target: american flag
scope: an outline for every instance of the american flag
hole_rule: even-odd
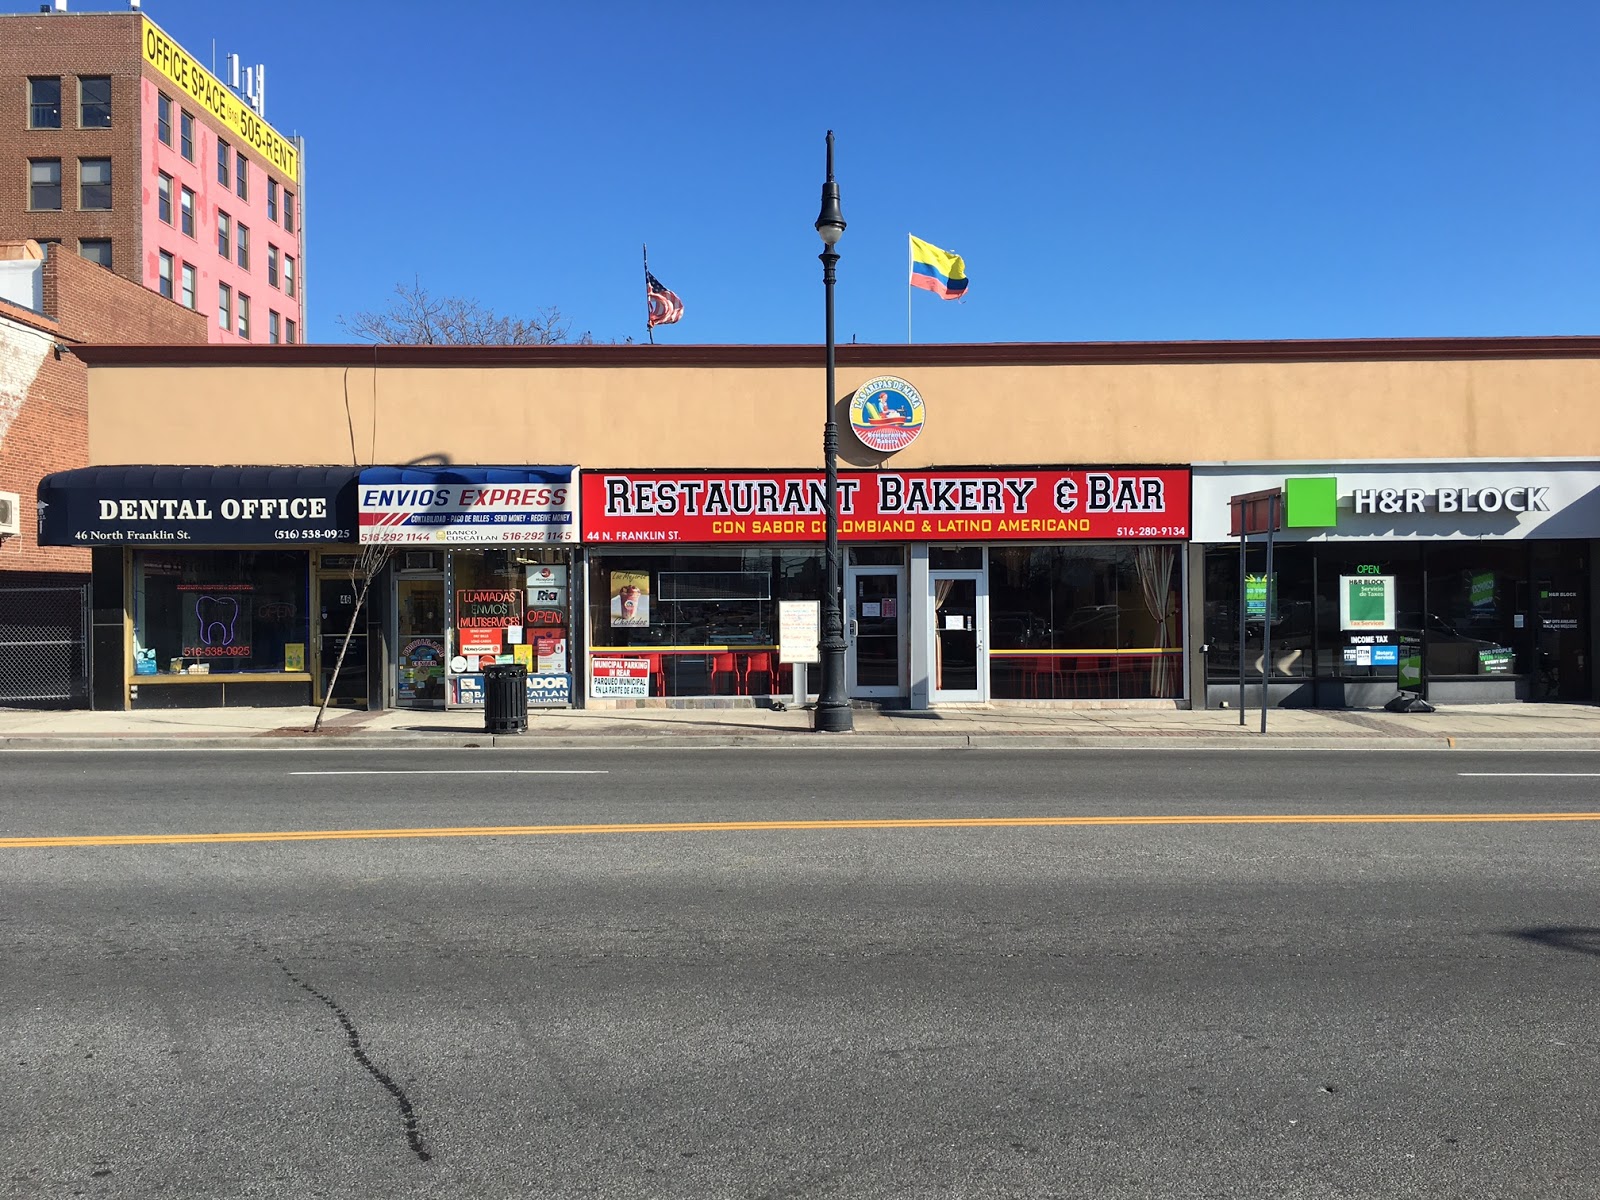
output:
[[[681,319],[684,309],[683,303],[677,294],[668,289],[651,273],[646,270],[647,299],[647,328],[653,328],[658,325],[675,323]]]

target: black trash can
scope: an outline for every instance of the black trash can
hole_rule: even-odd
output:
[[[495,663],[484,666],[485,732],[497,734],[526,732],[528,726],[528,716],[526,682],[527,668],[521,663]]]

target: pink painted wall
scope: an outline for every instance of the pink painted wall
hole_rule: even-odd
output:
[[[227,129],[209,124],[210,116],[173,89],[166,93],[172,97],[172,146],[161,144],[158,133],[158,83],[147,75],[141,82],[142,282],[153,290],[159,290],[159,250],[174,256],[173,297],[182,303],[181,263],[190,262],[196,269],[196,309],[207,317],[210,342],[238,344],[246,340],[236,333],[240,294],[250,297],[249,343],[266,344],[269,339],[269,310],[280,313],[280,337],[286,341],[286,321],[295,321],[297,342],[304,339],[301,299],[304,270],[300,234],[302,211],[299,185],[272,171],[281,188],[277,222],[267,215],[269,167]],[[248,199],[237,196],[235,163],[230,161],[228,186],[217,181],[218,137],[230,143],[230,158],[242,149],[248,162]],[[219,287],[227,283],[234,291],[233,329],[225,332],[218,325]],[[195,232],[192,238],[181,231],[181,188],[195,192]],[[194,115],[193,163],[181,155],[181,111],[186,108]],[[159,219],[159,174],[172,176],[172,222]],[[218,210],[231,217],[230,255],[226,260],[218,253]],[[295,194],[295,233],[287,233],[283,227],[282,187]],[[250,230],[249,267],[239,266],[237,228],[241,223]],[[280,268],[277,288],[268,283],[269,244],[278,246]],[[295,296],[285,293],[284,257],[295,258]]]

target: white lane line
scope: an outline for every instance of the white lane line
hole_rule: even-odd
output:
[[[421,775],[607,775],[609,770],[507,769],[429,769],[405,770],[371,769],[360,770],[294,771],[287,773],[292,776],[323,776],[394,775],[400,776]]]
[[[1514,777],[1545,777],[1574,778],[1600,778],[1600,772],[1458,772],[1458,777],[1495,777],[1499,778]]]

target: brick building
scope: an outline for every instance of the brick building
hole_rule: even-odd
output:
[[[110,342],[205,343],[207,319],[71,253],[54,254],[47,261],[36,242],[0,243],[0,492],[17,494],[18,535],[0,538],[0,705],[86,703],[89,674],[87,587],[91,565],[89,549],[39,546],[37,490],[41,476],[88,463],[87,368],[74,351],[81,344]]]
[[[20,495],[21,534],[0,542],[0,586],[30,579],[85,576],[89,568],[88,551],[38,546],[34,500],[39,479],[46,474],[88,463],[87,369],[71,350],[82,343],[196,344],[206,342],[206,320],[74,255],[60,254],[41,260],[38,248],[27,243],[0,243],[0,490]]]
[[[55,9],[0,16],[0,240],[34,239],[49,250],[58,245],[206,316],[209,341],[226,343],[299,342],[304,324],[304,258],[301,144],[276,132],[257,112],[138,11],[71,13],[57,0]]]

